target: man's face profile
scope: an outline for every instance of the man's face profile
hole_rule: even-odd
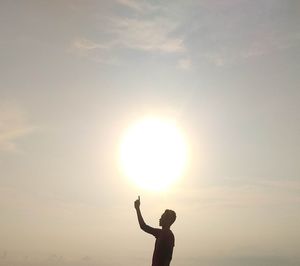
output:
[[[166,212],[164,212],[161,216],[161,218],[159,220],[159,226],[163,226],[165,224],[165,220],[166,214],[165,216]]]

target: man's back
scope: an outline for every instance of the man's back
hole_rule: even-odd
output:
[[[174,236],[171,230],[169,229],[157,229],[154,231],[156,231],[155,235],[156,239],[153,255],[152,260],[152,266],[169,266],[171,261],[173,252],[174,244],[175,241]]]

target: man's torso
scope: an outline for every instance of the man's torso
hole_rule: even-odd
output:
[[[159,229],[159,231],[157,231],[155,246],[153,254],[152,262],[152,266],[166,266],[170,265],[170,262],[172,258],[173,249],[175,240],[172,231],[168,229],[166,230]]]

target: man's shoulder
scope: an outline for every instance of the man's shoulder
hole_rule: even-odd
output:
[[[173,232],[170,230],[162,230],[161,237],[162,241],[169,244],[167,245],[169,246],[174,246],[175,244],[175,238]]]
[[[162,236],[163,236],[170,239],[174,239],[174,235],[172,231],[168,229],[169,230],[161,230],[161,232],[160,232]]]
[[[165,229],[167,230],[162,230],[164,233],[170,235],[174,235],[171,229]]]

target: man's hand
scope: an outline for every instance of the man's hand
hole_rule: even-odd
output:
[[[139,209],[140,207],[140,197],[139,195],[137,200],[135,200],[134,205],[135,209]]]

